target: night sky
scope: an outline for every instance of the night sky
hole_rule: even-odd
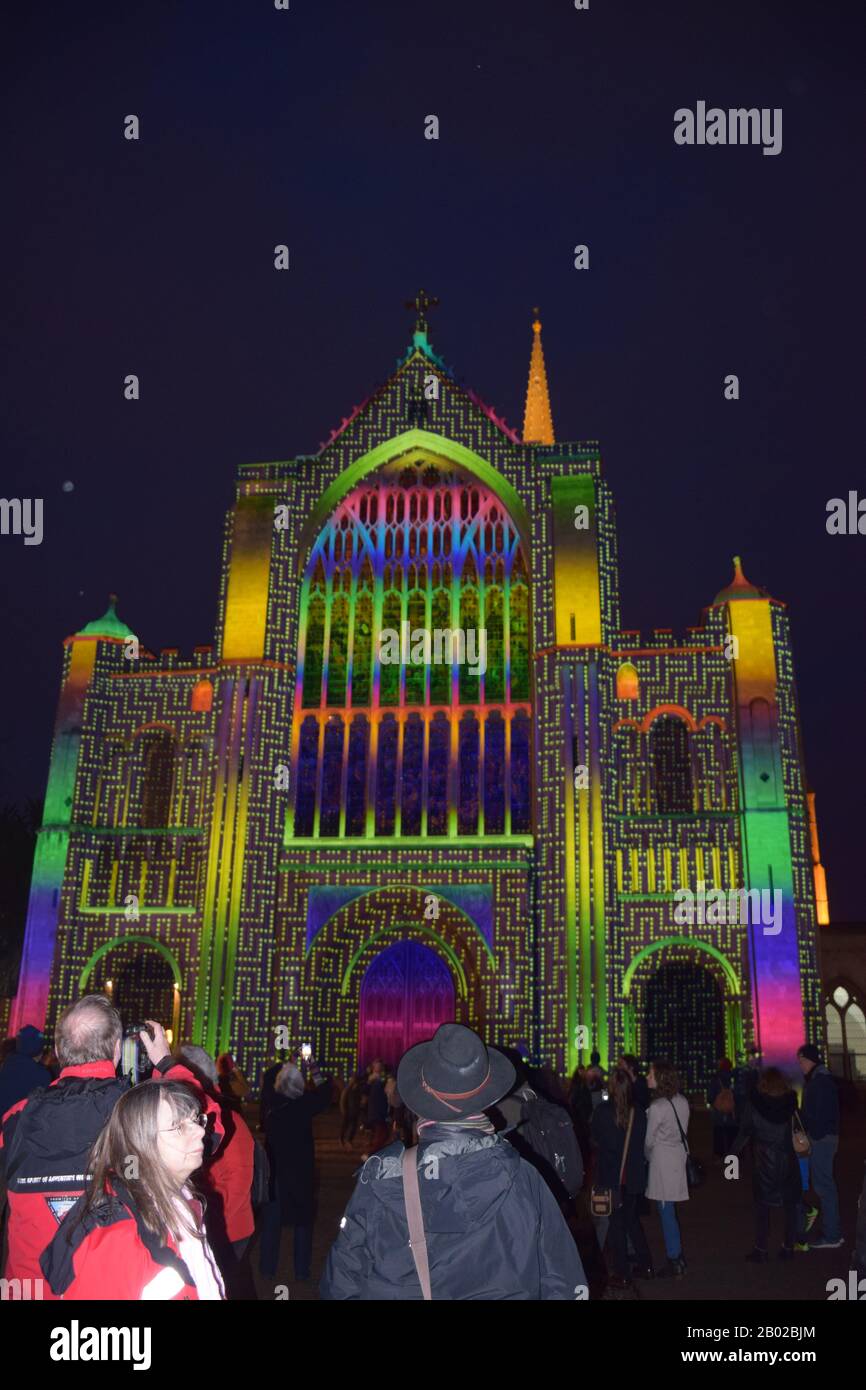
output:
[[[44,498],[44,540],[38,547],[0,536],[0,578],[4,606],[0,801],[43,794],[64,637],[105,610],[109,590],[120,593],[119,612],[152,650],[213,641],[223,520],[238,463],[313,453],[346,413],[389,375],[410,340],[413,319],[402,306],[422,285],[442,303],[431,315],[431,342],[464,381],[520,429],[535,304],[540,304],[557,439],[598,439],[617,503],[624,626],[685,628],[728,581],[735,552],[749,577],[789,603],[809,779],[815,790],[833,920],[866,918],[861,880],[866,752],[862,727],[865,536],[828,536],[826,501],[866,487],[862,438],[864,303],[864,9],[850,2],[593,0],[583,13],[570,0],[296,1],[283,13],[269,0],[144,0],[78,5],[8,4],[0,41],[2,60],[2,496]],[[677,147],[673,135],[676,108],[782,107],[783,152],[765,157],[759,147]],[[273,246],[289,244],[291,270],[274,270]],[[725,374],[739,374],[741,400],[723,399]],[[126,374],[141,377],[141,400],[123,400]],[[573,269],[575,244],[589,245],[590,270]],[[140,141],[123,139],[124,116],[140,118]],[[440,140],[424,139],[426,115],[439,116]]]

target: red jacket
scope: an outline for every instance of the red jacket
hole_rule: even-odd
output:
[[[199,1294],[192,1274],[182,1258],[175,1239],[167,1234],[164,1241],[145,1227],[134,1202],[124,1184],[114,1178],[106,1205],[96,1218],[92,1212],[81,1222],[75,1209],[70,1215],[69,1224],[57,1230],[41,1258],[41,1267],[49,1286],[51,1299],[109,1301],[199,1300]],[[197,1225],[201,1228],[203,1211],[200,1201],[191,1198],[190,1204]]]
[[[39,1260],[70,1208],[84,1190],[87,1155],[120,1096],[130,1087],[128,1081],[117,1078],[113,1063],[108,1060],[64,1068],[48,1090],[63,1089],[50,1106],[37,1094],[19,1102],[4,1114],[0,1128],[0,1158],[4,1159],[9,1202],[7,1279],[43,1279]],[[212,1132],[218,1145],[224,1133],[219,1104],[205,1092],[191,1071],[174,1061],[156,1081],[164,1079],[186,1082],[196,1090],[206,1111],[214,1116]],[[43,1296],[47,1301],[53,1297],[49,1288],[43,1286]]]
[[[208,1198],[208,1230],[213,1231],[213,1222],[218,1223],[230,1243],[253,1235],[255,1224],[251,1195],[254,1173],[255,1139],[244,1118],[233,1107],[223,1106],[222,1117],[225,1137],[217,1152],[204,1163],[197,1182]]]

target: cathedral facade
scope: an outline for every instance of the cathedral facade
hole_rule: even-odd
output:
[[[798,1044],[822,1032],[816,935],[828,909],[802,752],[786,606],[746,580],[741,565],[685,635],[621,627],[614,503],[596,442],[555,442],[537,318],[522,437],[460,382],[431,347],[422,293],[413,339],[393,374],[312,456],[241,466],[226,523],[215,641],[184,659],[173,649],[154,655],[110,608],[67,640],[44,814],[37,847],[20,983],[10,1023],[48,1023],[79,993],[107,990],[130,1023],[154,1016],[213,1052],[232,1051],[252,1077],[280,1046],[310,1044],[326,1066],[346,1072],[380,1055],[393,1066],[405,1048],[454,1017],[498,1044],[523,1044],[535,1060],[570,1069],[597,1048],[605,1065],[621,1051],[674,1056],[691,1090],[702,1086],[719,1057],[755,1048],[789,1068]]]

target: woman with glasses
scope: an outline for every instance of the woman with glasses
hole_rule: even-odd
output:
[[[204,1232],[203,1203],[190,1184],[191,1175],[201,1166],[207,1120],[190,1085],[167,1081],[139,1086],[122,1095],[89,1155],[90,1185],[69,1212],[40,1261],[53,1293],[68,1300],[220,1300],[225,1296],[221,1276]]]

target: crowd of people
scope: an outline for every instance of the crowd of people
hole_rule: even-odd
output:
[[[23,1028],[0,1066],[0,1139],[4,1216],[4,1297],[24,1296],[38,1279],[42,1299],[255,1299],[251,1257],[256,1232],[259,1273],[268,1282],[278,1278],[282,1229],[292,1230],[294,1280],[311,1280],[316,1188],[314,1122],[333,1102],[339,1105],[341,1147],[360,1158],[357,1182],[328,1255],[318,1291],[323,1299],[582,1299],[590,1295],[577,1238],[582,1215],[589,1214],[606,1269],[603,1298],[636,1298],[641,1280],[685,1278],[688,1271],[677,1210],[704,1175],[688,1144],[691,1108],[674,1065],[658,1057],[643,1071],[635,1055],[622,1054],[608,1073],[595,1052],[565,1086],[551,1067],[534,1068],[523,1051],[491,1047],[463,1024],[443,1024],[432,1038],[407,1050],[394,1070],[379,1058],[344,1081],[324,1074],[309,1052],[273,1061],[261,1079],[257,1136],[247,1103],[252,1089],[230,1053],[214,1059],[201,1047],[186,1043],[171,1049],[163,1026],[150,1019],[137,1035],[147,1075],[135,1085],[121,1068],[124,1026],[110,998],[89,994],[68,1007],[57,1021],[52,1054],[38,1030]],[[843,1245],[833,1166],[838,1145],[839,1107],[836,1084],[816,1047],[804,1044],[796,1057],[803,1076],[802,1102],[779,1067],[762,1067],[756,1053],[734,1065],[722,1058],[707,1090],[715,1160],[729,1169],[750,1149],[755,1243],[745,1257],[754,1264],[768,1261],[772,1208],[782,1212],[779,1258]],[[643,1222],[656,1209],[666,1259],[655,1267]]]

